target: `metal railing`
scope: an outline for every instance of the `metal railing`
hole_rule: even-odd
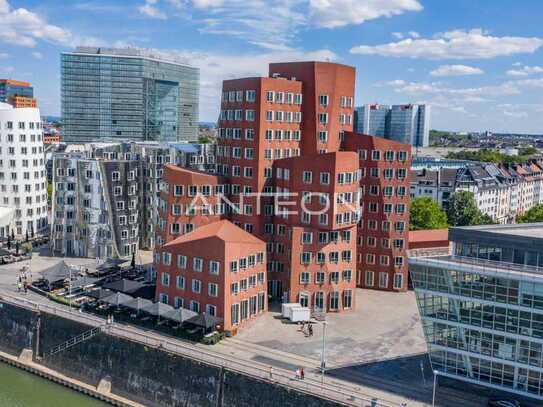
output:
[[[293,372],[283,369],[274,367],[270,371],[270,365],[238,358],[202,349],[202,346],[198,346],[163,336],[153,331],[146,331],[133,326],[116,323],[110,323],[105,326],[104,331],[111,335],[147,346],[159,349],[182,356],[213,366],[227,369],[233,372],[283,386],[294,390],[351,406],[392,407],[399,403],[368,395],[351,387],[346,387],[333,383],[329,383],[306,376],[304,380],[296,379]],[[78,311],[74,312],[64,309],[60,306],[54,306],[23,299],[9,295],[1,294],[0,301],[57,316],[96,327],[104,326],[104,319]]]
[[[543,275],[543,268],[541,267],[516,263],[491,260],[472,257],[455,255],[431,256],[418,255],[415,252],[410,258],[425,261],[423,260],[432,261],[443,261],[455,263],[459,263],[468,265],[497,270],[512,271],[542,275]]]

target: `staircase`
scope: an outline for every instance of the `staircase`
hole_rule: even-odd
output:
[[[60,344],[55,346],[49,350],[44,354],[44,358],[49,357],[66,350],[74,346],[87,340],[92,338],[102,332],[106,325],[102,325],[91,329],[71,338],[64,342]]]

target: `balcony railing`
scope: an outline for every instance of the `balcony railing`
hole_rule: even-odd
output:
[[[424,259],[430,261],[439,261],[463,264],[496,270],[500,270],[534,274],[543,275],[543,268],[535,266],[515,263],[498,261],[471,257],[454,255],[436,256],[428,256],[420,255],[416,252],[409,258],[416,259]]]

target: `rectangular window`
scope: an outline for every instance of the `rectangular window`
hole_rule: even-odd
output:
[[[365,286],[368,287],[373,287],[374,283],[374,272],[372,271],[366,271],[365,274]]]

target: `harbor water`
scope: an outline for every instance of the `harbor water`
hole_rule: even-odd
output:
[[[0,407],[106,407],[110,405],[108,404],[72,390],[30,373],[0,362]]]

